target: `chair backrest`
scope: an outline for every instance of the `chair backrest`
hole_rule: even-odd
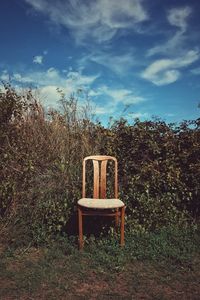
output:
[[[83,180],[82,193],[82,197],[85,198],[86,196],[86,192],[85,188],[86,182],[86,161],[88,160],[92,160],[93,164],[93,198],[97,199],[98,198],[106,199],[106,188],[107,184],[106,177],[107,163],[110,159],[114,161],[114,174],[115,172],[114,179],[114,192],[115,198],[118,198],[118,166],[117,161],[115,157],[102,155],[98,155],[96,156],[89,156],[84,158],[83,163]]]

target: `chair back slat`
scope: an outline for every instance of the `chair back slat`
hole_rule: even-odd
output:
[[[108,160],[103,160],[101,163],[101,175],[100,190],[100,197],[103,199],[107,198],[106,197],[106,174],[107,164]]]
[[[115,157],[102,155],[97,155],[95,156],[89,156],[83,159],[83,182],[82,197],[85,198],[86,196],[85,188],[86,180],[86,169],[85,165],[87,160],[92,160],[93,162],[93,198],[98,199],[100,194],[100,196],[101,200],[106,198],[106,188],[107,182],[106,178],[107,172],[107,164],[108,160],[113,160],[115,164],[115,176],[114,197],[118,199],[118,188],[117,161]]]
[[[93,178],[93,198],[95,198],[95,199],[99,198],[99,162],[95,160],[93,160],[94,173]]]
[[[86,182],[86,175],[85,164],[85,160],[83,160],[83,167],[82,171],[83,169],[82,179],[83,183],[82,184],[82,197],[85,198],[86,196],[85,188]]]

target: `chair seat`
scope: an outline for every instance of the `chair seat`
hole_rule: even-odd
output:
[[[103,199],[85,198],[80,198],[82,199],[78,200],[78,204],[83,207],[87,208],[102,209],[111,209],[124,207],[124,204],[121,200],[117,199]]]

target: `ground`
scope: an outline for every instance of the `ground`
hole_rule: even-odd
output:
[[[170,299],[183,300],[196,299],[200,299],[200,255],[195,255],[190,261],[171,263],[165,260],[160,261],[134,258],[116,263],[107,264],[97,256],[95,248],[87,249],[81,252],[66,247],[66,252],[62,246],[62,251],[56,248],[56,245],[48,247],[30,247],[14,249],[1,245],[0,248],[1,254],[0,269],[1,267],[0,280],[0,299],[4,300],[47,299]]]

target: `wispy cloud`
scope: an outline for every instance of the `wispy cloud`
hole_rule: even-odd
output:
[[[180,53],[184,43],[187,39],[186,32],[188,25],[188,21],[189,17],[192,13],[192,9],[188,6],[184,6],[184,7],[173,8],[168,11],[167,14],[167,19],[169,24],[178,28],[174,35],[169,38],[164,42],[151,48],[147,51],[147,56],[152,56],[156,54],[172,54],[175,52],[180,51]]]
[[[133,122],[134,119],[140,119],[145,120],[150,119],[151,116],[150,115],[148,112],[128,112],[125,116],[125,117],[130,123]]]
[[[65,82],[65,81],[64,77],[61,76],[59,71],[56,69],[52,67],[44,71],[30,71],[22,73],[13,73],[12,78],[11,76],[12,79],[20,84],[20,83],[29,85],[32,84],[33,86],[42,87],[40,86],[50,85],[54,85],[58,84],[59,85],[64,86]]]
[[[74,71],[69,71],[67,75],[67,81],[66,79],[67,84],[71,84],[73,87],[74,83],[79,85],[80,86],[85,86],[90,85],[99,77],[98,73],[97,75],[89,75],[91,76],[83,75],[82,73]]]
[[[187,27],[188,24],[187,23],[188,18],[191,14],[192,13],[192,9],[188,6],[184,6],[186,7],[173,8],[169,10],[167,18],[170,24],[175,26],[181,29],[181,31],[185,31]]]
[[[158,54],[165,54],[172,55],[178,51],[182,52],[182,46],[184,42],[187,38],[186,37],[183,33],[182,31],[177,31],[175,34],[166,41],[147,50],[147,57],[152,56]]]
[[[112,102],[112,106],[114,104],[118,105],[117,104],[121,103],[125,105],[130,105],[139,103],[145,101],[145,99],[144,98],[140,96],[135,94],[132,90],[127,89],[113,88],[109,88],[109,87],[105,85],[100,87],[97,90],[99,94],[102,94],[111,98]]]
[[[109,87],[105,85],[100,87],[95,90],[96,91],[92,90],[89,92],[89,97],[94,100],[95,99],[96,100],[91,102],[93,107],[93,109],[97,115],[105,115],[110,116],[113,114],[117,115],[122,113],[124,109],[128,108],[135,104],[138,104],[146,100],[146,99],[141,96],[136,95],[132,90],[127,89],[109,88]],[[105,103],[102,102],[102,99],[104,99]],[[118,108],[121,107],[121,110]]]
[[[37,55],[39,56],[35,56],[33,59],[33,63],[38,64],[42,64],[43,62],[43,56],[41,55]]]
[[[5,70],[0,74],[0,78],[5,81],[11,80],[14,86],[18,86],[28,87],[32,86],[33,90],[37,90],[38,93],[41,99],[47,107],[51,106],[52,107],[57,107],[58,103],[56,102],[61,98],[57,90],[58,88],[64,92],[66,96],[70,96],[72,93],[76,93],[80,89],[87,90],[89,86],[93,86],[92,85],[99,75],[85,75],[80,72],[75,72],[69,71],[68,73],[64,74],[55,68],[53,67],[43,71],[29,71],[21,73],[15,71],[13,74],[9,75],[7,71]]]
[[[123,112],[124,108],[128,108],[134,105],[141,103],[146,100],[146,99],[131,89],[126,88],[110,87],[106,85],[99,85],[95,83],[97,78],[99,77],[99,74],[87,76],[80,72],[73,71],[69,71],[66,73],[61,72],[57,69],[53,67],[43,71],[28,71],[23,73],[15,72],[10,77],[14,85],[18,87],[22,86],[27,88],[31,85],[34,91],[36,91],[43,104],[48,108],[52,107],[57,109],[59,106],[60,93],[59,95],[58,90],[59,88],[67,97],[81,89],[87,93],[91,102],[91,104],[96,115],[103,116],[119,115]],[[5,70],[0,75],[1,78],[7,78],[9,73]]]
[[[142,72],[141,77],[145,79],[150,81],[156,85],[160,86],[162,85],[166,85],[174,82],[177,81],[181,74],[180,69],[188,66],[194,62],[199,59],[199,51],[192,50],[187,52],[184,56],[173,59],[163,59],[157,60],[154,62],[149,66]]]
[[[93,83],[99,75],[89,75],[91,76],[84,75],[80,72],[74,72],[70,71],[66,74],[64,75],[57,69],[53,67],[51,67],[44,71],[32,71],[26,72],[22,74],[18,73],[14,73],[11,77],[11,79],[19,83],[30,84],[34,86],[41,87],[49,85],[52,86],[64,87],[69,86],[73,86],[74,88],[77,86],[86,86]]]
[[[145,112],[146,113],[138,112],[135,113],[132,112],[128,114],[130,117],[135,118],[148,118],[149,117],[149,113]]]
[[[38,64],[43,64],[44,55],[45,56],[46,56],[48,52],[47,50],[44,50],[42,55],[37,55],[33,57],[33,63]]]
[[[81,43],[88,39],[101,43],[102,42],[108,41],[114,37],[121,29],[134,29],[136,24],[142,22],[148,18],[148,14],[142,5],[143,0],[125,0],[121,1],[111,0],[98,0],[90,1],[70,0],[64,2],[60,0],[23,0],[32,6],[36,10],[48,16],[54,24],[61,25],[71,30],[77,42]]]
[[[138,64],[138,62],[131,51],[127,53],[119,55],[114,54],[111,52],[107,52],[99,51],[99,52],[84,56],[84,57],[80,59],[78,63],[80,67],[80,68],[84,68],[88,63],[93,62],[94,62],[107,68],[118,75],[122,76],[127,74],[133,67],[134,66]]]
[[[1,74],[0,73],[0,78],[1,80],[6,82],[9,81],[9,75],[7,70],[3,70]]]
[[[146,100],[145,98],[136,94],[133,90],[116,88],[111,88],[105,85],[104,85],[94,89],[96,90],[91,89],[89,93],[90,98],[95,100],[96,101],[91,103],[93,103],[93,107],[97,115],[106,115],[108,116],[113,114],[118,115],[119,113],[121,114],[124,108],[128,108],[133,105],[138,104]],[[99,103],[98,99],[102,103],[101,105],[97,104]],[[102,99],[104,99],[103,103]]]
[[[200,67],[198,67],[191,70],[192,75],[193,74],[196,75],[200,75]]]

